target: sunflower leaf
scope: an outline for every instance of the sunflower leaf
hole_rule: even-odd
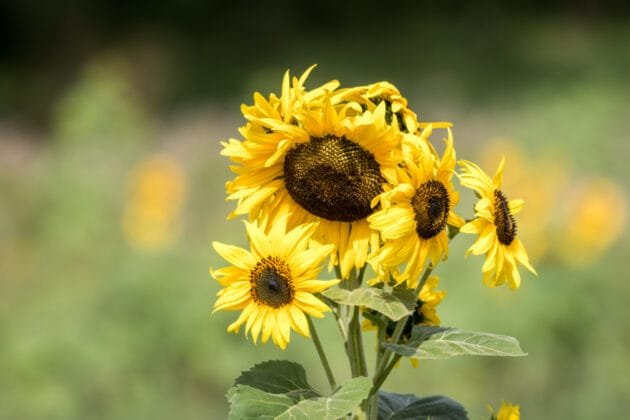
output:
[[[228,419],[273,419],[284,412],[296,403],[294,399],[286,395],[269,393],[253,387],[245,385],[236,385],[228,390],[227,397],[230,404],[230,410]]]
[[[285,420],[308,419],[314,418],[328,420],[333,420],[345,416],[352,411],[367,397],[372,386],[372,381],[366,377],[359,377],[351,379],[345,383],[331,395],[327,397],[314,398],[301,401],[286,410],[276,417],[276,420]]]
[[[417,298],[411,289],[399,290],[396,289],[390,292],[380,289],[372,287],[363,287],[352,290],[348,290],[339,288],[332,288],[321,293],[328,298],[340,304],[355,306],[363,306],[379,312],[383,314],[392,320],[396,321],[408,315],[415,307]]]
[[[518,341],[514,337],[480,332],[467,332],[456,329],[436,330],[435,327],[417,326],[413,328],[411,337],[406,344],[397,344],[385,343],[385,347],[398,354],[415,359],[443,359],[461,355],[495,356],[510,357],[525,356]]]
[[[242,372],[240,376],[235,380],[235,385],[246,385],[273,394],[285,394],[296,400],[317,397],[321,395],[308,383],[305,370],[300,364],[294,362],[275,360],[257,364],[247,371]]]
[[[378,420],[385,420],[420,419],[438,418],[448,420],[464,420],[468,419],[467,413],[463,406],[457,402],[445,396],[439,396],[419,397],[409,394],[396,394],[383,391],[379,391],[378,414]]]

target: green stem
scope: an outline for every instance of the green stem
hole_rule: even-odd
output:
[[[377,366],[374,377],[373,395],[375,394],[380,386],[389,374],[395,363],[392,364],[389,360],[392,352],[387,349],[383,349],[383,354]],[[391,343],[398,343],[400,339],[406,323],[409,317],[404,317],[397,323],[391,338]],[[414,297],[419,294],[434,268],[434,266],[430,263],[429,263],[416,287],[414,291]],[[394,355],[395,360],[397,355]],[[382,344],[380,341],[379,346]],[[376,384],[379,384],[377,388]]]
[[[371,396],[377,394],[378,390],[382,385],[390,373],[393,368],[397,364],[401,357],[399,354],[395,354],[380,376],[375,379],[373,386],[370,392]]]
[[[318,354],[323,366],[329,383],[332,391],[334,392],[337,388],[335,380],[331,369],[325,354],[317,333],[314,325],[310,316],[306,315],[307,320],[309,327],[310,332]]]
[[[361,372],[358,343],[357,341],[356,328],[357,324],[356,307],[347,307],[347,311],[345,314],[345,321],[347,333],[346,350],[350,365],[352,377],[362,376]],[[343,280],[345,281],[348,290],[352,290],[356,288],[356,273],[353,269],[348,278]]]

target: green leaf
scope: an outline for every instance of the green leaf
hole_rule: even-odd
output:
[[[356,408],[363,400],[367,398],[373,382],[367,377],[358,377],[350,380],[343,385],[329,397],[323,397],[304,400],[290,407],[280,415],[275,418],[278,420],[317,419],[334,420],[345,416]]]
[[[362,287],[350,291],[345,289],[338,288],[334,288],[326,290],[321,294],[338,303],[353,306],[363,306],[377,311],[385,315],[392,320],[396,321],[408,315],[415,307],[417,298],[411,289],[401,290],[395,290],[390,292],[374,287]]]
[[[417,359],[443,359],[461,355],[496,356],[508,356],[513,357],[527,355],[522,350],[518,341],[514,337],[480,332],[468,332],[455,329],[448,329],[437,333],[423,326],[415,326],[412,332],[412,336],[406,344],[397,344],[387,343],[383,346],[400,355]]]
[[[422,398],[409,394],[398,394],[379,391],[378,416],[378,420],[429,419],[458,420],[468,420],[467,413],[463,406],[457,402],[445,396],[431,396]]]
[[[307,381],[306,372],[302,366],[293,362],[275,360],[277,361],[267,361],[256,365],[247,371],[243,372],[235,381],[235,385],[247,385],[272,394],[286,394],[296,400],[321,396]]]
[[[227,397],[230,404],[230,410],[228,418],[231,420],[250,419],[273,419],[295,404],[295,400],[287,395],[270,393],[245,385],[236,385],[228,390]]]

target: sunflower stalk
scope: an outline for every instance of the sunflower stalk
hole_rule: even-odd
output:
[[[307,320],[312,339],[319,357],[325,371],[332,392],[334,392],[337,387],[335,379],[324,351],[322,345],[311,318],[309,315],[305,315]]]
[[[400,357],[395,354],[390,361],[389,357],[392,352],[384,348],[380,359],[377,363],[377,367],[375,373],[373,382],[374,384],[370,395],[377,395],[378,390],[389,374],[391,370]],[[404,317],[397,323],[391,338],[391,343],[398,343],[402,335],[402,333],[409,317]],[[430,262],[424,272],[414,291],[415,297],[419,294],[429,277],[435,267]],[[379,342],[379,347],[382,347],[382,342]]]

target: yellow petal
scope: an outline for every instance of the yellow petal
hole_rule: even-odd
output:
[[[302,311],[298,307],[294,305],[289,305],[289,311],[293,327],[295,331],[304,336],[309,338],[310,334],[308,323],[306,317]]]
[[[291,321],[288,309],[285,307],[277,308],[276,312],[277,322],[277,326],[285,343],[289,343],[290,339]]]
[[[492,183],[495,189],[500,189],[500,188],[502,184],[503,175],[505,163],[505,156],[503,156],[500,162],[496,172],[493,178]]]
[[[256,224],[244,221],[246,228],[248,237],[250,242],[250,246],[254,254],[260,259],[265,258],[271,255],[271,248],[268,237],[264,233]]]
[[[255,266],[257,261],[251,253],[241,248],[234,246],[221,243],[215,241],[212,244],[216,252],[227,261],[237,267],[248,271]]]
[[[296,305],[304,312],[312,316],[319,318],[324,317],[323,312],[330,311],[330,308],[310,293],[305,292],[301,291],[296,291],[295,295]]]
[[[338,284],[341,281],[338,279],[325,281],[321,280],[311,280],[299,281],[295,282],[295,286],[296,290],[300,290],[306,292],[314,293],[318,293]]]
[[[509,201],[508,206],[509,209],[511,214],[513,215],[517,214],[522,210],[524,205],[524,201],[520,199],[514,199]]]

